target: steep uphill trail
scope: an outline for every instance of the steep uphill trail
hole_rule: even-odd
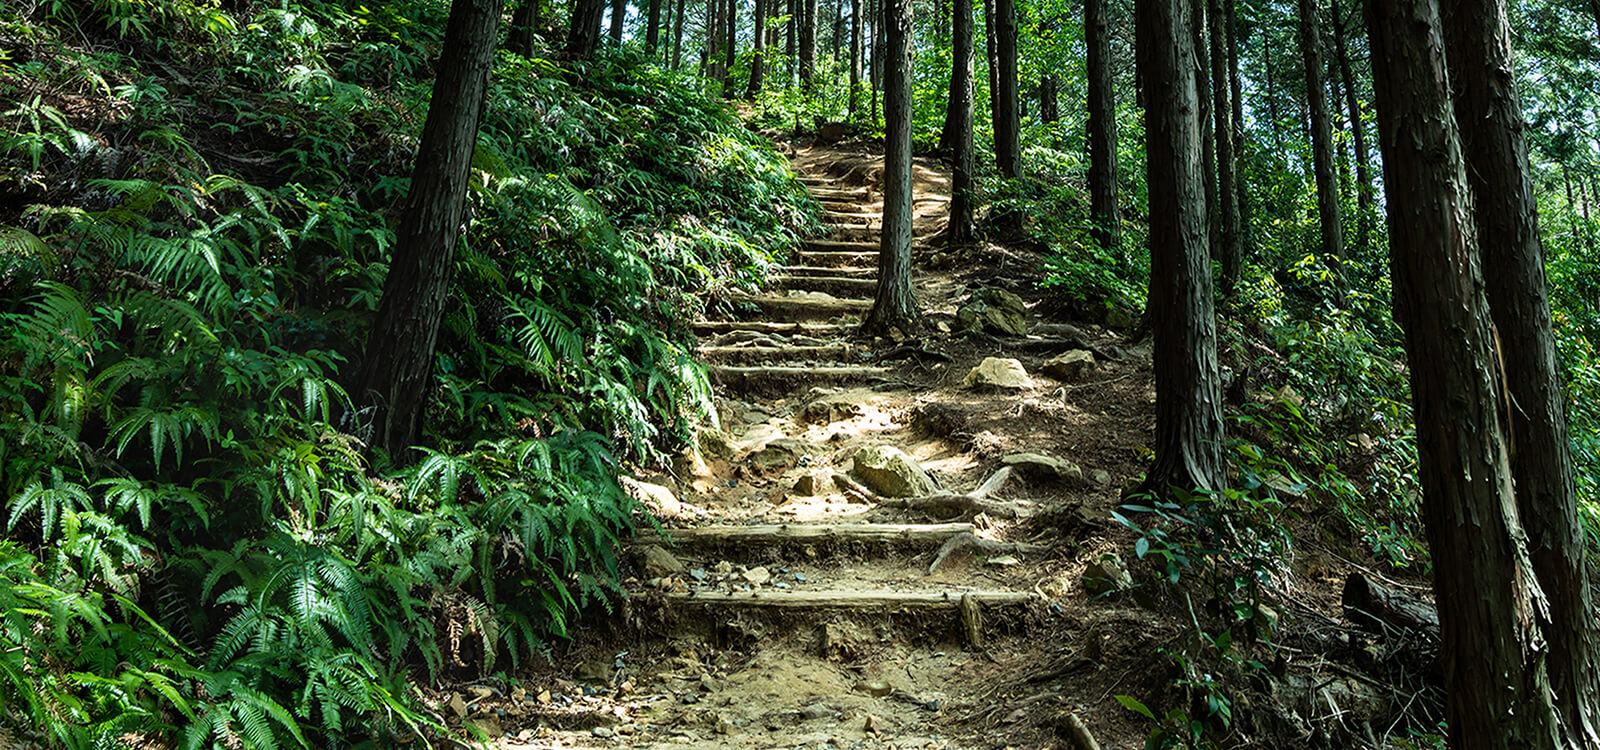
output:
[[[1081,583],[1085,568],[1131,543],[1125,531],[1108,524],[1124,481],[1138,473],[1153,424],[1149,356],[1097,327],[1047,322],[1022,298],[1034,289],[1040,258],[995,245],[948,249],[935,243],[948,203],[946,175],[919,159],[916,170],[915,284],[927,328],[919,339],[863,341],[852,335],[873,294],[881,199],[874,187],[882,159],[860,151],[811,146],[793,154],[796,170],[825,211],[831,235],[806,243],[765,293],[722,300],[696,329],[717,385],[718,427],[676,474],[633,484],[662,520],[663,530],[633,540],[629,601],[611,633],[586,632],[512,694],[493,687],[455,696],[458,717],[511,747],[941,748],[1070,747],[1066,729],[1074,716],[1108,747],[1139,746],[1145,732],[1111,695],[1143,692],[1166,680],[1158,647],[1176,637],[1175,628],[1126,598],[1093,602]],[[998,384],[973,384],[973,369],[993,370]]]

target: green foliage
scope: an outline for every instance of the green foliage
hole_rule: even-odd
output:
[[[413,680],[485,674],[544,652],[585,610],[610,608],[618,594],[617,543],[641,515],[615,479],[622,466],[665,462],[709,409],[709,386],[681,326],[711,292],[753,283],[814,224],[814,208],[779,156],[687,81],[629,52],[574,65],[501,55],[475,157],[471,209],[442,330],[422,461],[409,467],[366,455],[361,420],[344,389],[382,288],[447,4],[421,0],[370,7],[307,0],[265,7],[186,0],[43,1],[23,27],[0,21],[0,33],[29,35],[27,63],[0,62],[0,91],[12,105],[0,115],[1,189],[26,201],[0,212],[0,519],[0,733],[58,747],[99,747],[134,741],[186,747],[332,747],[425,741],[446,731],[420,701]]]

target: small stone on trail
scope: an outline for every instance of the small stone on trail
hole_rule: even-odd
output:
[[[877,734],[883,732],[883,720],[873,715],[866,715],[863,725],[863,730],[868,733]]]
[[[801,718],[805,720],[814,720],[828,717],[833,715],[834,711],[829,707],[823,704],[818,703],[807,706],[801,709],[800,714]]]
[[[770,581],[771,577],[770,571],[765,567],[755,567],[747,570],[743,572],[742,577],[751,584],[758,587],[763,585]]]
[[[915,460],[898,449],[890,446],[866,446],[855,453],[851,475],[879,495],[893,498],[918,496],[928,494],[937,489],[937,484]]]
[[[1101,486],[1110,486],[1113,482],[1113,478],[1110,473],[1102,469],[1094,469],[1089,472],[1090,479],[1095,484]]]
[[[1005,456],[1001,459],[1003,464],[1014,467],[1020,472],[1029,475],[1083,481],[1083,470],[1072,462],[1038,453],[1024,452]]]
[[[713,572],[714,572],[720,575],[731,575],[733,571],[733,564],[725,559],[717,563],[713,568]]]
[[[695,568],[688,571],[689,575],[697,581],[703,583],[706,579],[706,571],[702,568]]]
[[[1081,581],[1086,592],[1092,597],[1096,597],[1130,589],[1133,584],[1132,578],[1119,555],[1112,553],[1105,553],[1096,561],[1087,566],[1082,576]]]
[[[490,739],[497,739],[502,737],[505,733],[497,717],[491,714],[472,718],[469,722]]]
[[[613,737],[615,733],[614,730],[604,726],[595,726],[590,731],[593,736],[600,738],[608,738]]]
[[[987,565],[1004,566],[1013,566],[1021,563],[1017,557],[1010,555],[1004,555],[997,557],[991,558],[986,561]]]
[[[681,503],[670,489],[662,485],[640,481],[627,477],[620,477],[619,482],[626,492],[636,500],[650,508],[657,516],[670,517],[679,515],[682,511]]]
[[[1028,389],[1034,385],[1020,361],[1012,358],[1003,358],[989,357],[969,372],[962,382],[962,386],[970,388],[989,387],[1008,389]]]
[[[832,472],[825,470],[804,473],[796,482],[794,488],[795,494],[805,496],[814,496],[827,493],[833,489],[833,483]]]
[[[1058,380],[1067,381],[1075,381],[1079,379],[1088,371],[1094,367],[1095,361],[1092,353],[1084,350],[1070,350],[1054,357],[1047,361],[1041,368],[1041,372]]]
[[[877,680],[862,680],[855,685],[855,691],[878,697],[884,697],[890,695],[893,691],[893,686],[886,682]]]
[[[466,702],[461,694],[457,693],[452,695],[448,705],[451,710],[458,717],[465,717],[468,712],[468,707]]]
[[[639,554],[639,563],[646,576],[654,578],[662,578],[685,571],[685,566],[673,555],[662,547],[655,545],[649,545],[642,548]]]
[[[1006,290],[994,288],[984,288],[975,293],[970,300],[957,310],[955,328],[959,331],[976,330],[999,334],[1021,336],[1026,335],[1026,306],[1020,296]]]

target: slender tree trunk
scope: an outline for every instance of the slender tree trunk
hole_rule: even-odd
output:
[[[887,0],[873,0],[873,31],[874,35],[872,77],[873,83],[872,108],[872,120],[875,124],[879,119],[879,93],[885,90],[885,80],[889,66],[893,64],[888,58],[887,25]]]
[[[1211,90],[1209,73],[1211,68],[1207,35],[1208,24],[1206,0],[1189,0],[1191,15],[1191,31],[1194,36],[1193,46],[1198,68],[1195,78],[1196,82],[1201,151],[1201,170],[1205,200],[1205,217],[1208,252],[1213,261],[1220,261],[1219,250],[1220,241],[1215,151],[1215,139],[1212,108],[1213,94]]]
[[[851,0],[850,59],[848,105],[848,121],[856,122],[860,89],[863,76],[863,39],[862,0]]]
[[[998,43],[996,35],[996,17],[995,0],[983,0],[985,27],[985,54],[987,67],[989,98],[989,108],[991,131],[998,143],[998,131],[1003,118],[1000,109],[1001,97],[997,94],[1000,84],[1000,77],[998,57]]]
[[[586,57],[592,54],[599,44],[600,28],[606,6],[605,0],[574,0],[574,6],[570,24],[566,51],[576,57]]]
[[[1242,251],[1240,244],[1240,217],[1232,103],[1227,49],[1228,45],[1227,27],[1222,0],[1210,0],[1209,14],[1210,58],[1216,151],[1217,189],[1217,240],[1213,250],[1221,267],[1221,296],[1225,299],[1231,297],[1241,269]]]
[[[676,71],[681,69],[683,49],[685,17],[687,12],[687,0],[677,0],[674,21],[672,61],[672,69]]]
[[[1084,0],[1088,88],[1088,145],[1089,151],[1090,237],[1098,247],[1121,263],[1125,262],[1125,255],[1122,251],[1117,187],[1118,169],[1117,123],[1107,11],[1108,0]]]
[[[720,23],[719,19],[720,5],[723,0],[706,0],[705,4],[704,37],[702,56],[700,62],[700,75],[704,78],[713,78],[717,77],[716,65],[718,52]]]
[[[1043,123],[1055,123],[1060,120],[1059,97],[1059,87],[1056,77],[1052,75],[1042,77],[1039,89],[1040,119]]]
[[[1322,37],[1319,28],[1316,0],[1298,0],[1299,18],[1299,41],[1304,62],[1318,209],[1321,232],[1322,251],[1330,268],[1335,270],[1339,296],[1343,295],[1342,269],[1338,263],[1345,258],[1343,233],[1333,155],[1332,134],[1320,51]]]
[[[834,19],[830,41],[830,57],[836,66],[841,54],[841,50],[844,40],[844,29],[843,25],[844,17],[843,10],[844,0],[834,0]]]
[[[506,44],[506,49],[511,52],[525,57],[531,55],[534,30],[539,0],[522,0],[516,6],[511,19]]]
[[[1015,0],[994,0],[994,22],[997,47],[998,83],[994,92],[997,103],[996,110],[1000,118],[994,125],[994,131],[997,167],[1004,178],[1016,180],[1021,178],[1020,121],[1018,95],[1018,38]]]
[[[974,142],[973,137],[975,44],[972,0],[954,0],[953,9],[952,67],[950,97],[956,134],[953,140],[952,191],[947,232],[950,245],[970,244],[975,238],[974,215]]]
[[[785,56],[787,69],[786,88],[793,88],[798,72],[797,43],[798,30],[801,19],[800,7],[804,0],[788,0],[787,5],[789,17],[789,21],[786,25]]]
[[[1357,245],[1364,249],[1369,248],[1374,210],[1374,188],[1370,172],[1371,161],[1367,138],[1356,89],[1356,83],[1346,43],[1346,29],[1337,0],[1330,0],[1332,13],[1336,23],[1334,36],[1336,56],[1349,114],[1354,153],[1358,213],[1357,220]]]
[[[1330,62],[1326,72],[1327,76],[1326,80],[1332,97],[1330,103],[1331,127],[1336,133],[1348,128],[1347,112],[1344,108],[1345,92],[1336,67]],[[1341,207],[1349,206],[1352,202],[1353,184],[1351,174],[1351,163],[1353,157],[1347,159],[1348,153],[1336,137],[1334,143],[1334,153],[1339,197]]]
[[[1535,196],[1531,181],[1521,105],[1515,83],[1509,23],[1504,0],[1448,0],[1442,4],[1442,24],[1458,122],[1474,123],[1461,131],[1467,181],[1475,197],[1475,220],[1484,268],[1493,269],[1484,280],[1497,337],[1499,362],[1510,398],[1508,440],[1518,513],[1527,533],[1534,574],[1552,606],[1542,625],[1549,648],[1548,673],[1566,736],[1586,748],[1600,747],[1597,713],[1600,692],[1595,663],[1597,643],[1570,452],[1559,363],[1556,355]]]
[[[1166,496],[1172,489],[1220,491],[1225,482],[1222,452],[1221,390],[1210,258],[1206,249],[1197,74],[1189,0],[1144,0],[1136,9],[1142,72],[1150,87],[1147,93],[1146,131],[1149,196],[1151,271],[1150,313],[1153,325],[1156,402],[1155,459],[1144,483],[1147,489]]]
[[[773,0],[754,0],[754,24],[753,41],[754,49],[751,61],[750,81],[745,99],[754,101],[762,90],[765,70],[766,26],[766,15],[768,4]]]
[[[737,53],[737,37],[739,0],[726,0],[725,5],[725,66],[722,72],[723,85],[722,90],[722,98],[729,100],[733,99],[736,95],[735,69]]]
[[[624,26],[623,26],[626,16],[627,0],[613,0],[611,7],[611,22],[609,30],[609,34],[613,43],[620,46],[623,38]]]
[[[1403,327],[1410,369],[1423,495],[1423,515],[1433,557],[1434,584],[1442,630],[1449,746],[1455,750],[1544,750],[1564,747],[1544,661],[1546,647],[1538,628],[1539,613],[1548,606],[1524,547],[1500,409],[1501,381],[1479,263],[1472,202],[1449,90],[1436,0],[1368,0],[1367,8],[1388,209],[1395,318]]]
[[[818,10],[818,0],[800,0],[802,17],[799,34],[799,74],[803,87],[808,91],[812,88],[815,72],[816,50],[816,29]]]
[[[659,50],[662,16],[662,6],[668,0],[648,0],[646,35],[646,49],[648,54],[655,56]]]
[[[455,0],[451,9],[432,97],[419,146],[396,244],[380,302],[368,339],[355,394],[372,420],[373,433],[370,444],[397,459],[420,441],[439,326],[446,304],[454,252],[465,213],[468,178],[496,48],[504,0]]]
[[[912,0],[886,0],[884,12],[888,53],[885,59],[885,125],[884,202],[877,290],[874,304],[863,324],[863,331],[873,334],[888,334],[891,328],[898,328],[903,334],[914,334],[918,328],[918,313],[911,277],[912,203],[911,81],[912,73]]]
[[[1236,0],[1225,0],[1227,12],[1228,71],[1230,99],[1232,114],[1230,125],[1235,151],[1235,198],[1239,214],[1238,222],[1239,236],[1237,243],[1239,254],[1234,260],[1230,275],[1237,280],[1242,274],[1243,256],[1248,252],[1250,231],[1248,182],[1240,174],[1239,161],[1243,160],[1245,149],[1241,77],[1239,70],[1239,45],[1236,20]]]

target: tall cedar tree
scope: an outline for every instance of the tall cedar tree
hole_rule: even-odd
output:
[[[863,323],[863,332],[886,335],[892,327],[910,335],[918,330],[918,315],[911,277],[912,205],[913,201],[911,120],[912,114],[912,0],[884,0],[883,18],[887,39],[885,64],[885,143],[883,225],[881,233],[877,289],[874,304]]]
[[[725,25],[724,66],[721,70],[722,85],[722,98],[727,99],[732,99],[736,96],[735,71],[735,64],[737,53],[737,37],[739,4],[738,0],[725,0],[723,21]]]
[[[1155,458],[1144,485],[1147,490],[1164,495],[1172,489],[1220,491],[1224,485],[1222,450],[1221,391],[1210,259],[1206,247],[1196,60],[1190,23],[1189,0],[1143,0],[1137,7],[1138,60],[1146,86],[1146,139],[1149,194],[1151,272],[1150,311],[1153,326],[1156,399]]]
[[[1193,46],[1197,67],[1195,76],[1201,151],[1201,170],[1205,208],[1204,217],[1207,233],[1207,251],[1215,262],[1219,244],[1217,220],[1217,190],[1215,152],[1212,111],[1212,96],[1209,74],[1210,70],[1206,0],[1190,0],[1190,30],[1193,35]]]
[[[952,244],[970,243],[975,239],[974,218],[974,175],[975,161],[973,132],[975,44],[972,0],[953,0],[952,70],[950,97],[956,134],[953,140],[952,190],[946,239]]]
[[[1475,197],[1475,219],[1483,267],[1494,270],[1485,277],[1487,297],[1500,346],[1499,357],[1510,399],[1508,440],[1518,513],[1526,531],[1535,574],[1551,605],[1548,621],[1542,623],[1549,648],[1548,672],[1567,735],[1586,747],[1600,747],[1597,711],[1596,639],[1568,437],[1541,243],[1520,100],[1515,85],[1509,26],[1504,0],[1450,0],[1441,5],[1457,122],[1474,124],[1461,132],[1467,179]]]
[[[1090,213],[1090,237],[1101,250],[1122,261],[1117,186],[1118,164],[1117,129],[1108,17],[1108,0],[1084,0],[1084,23],[1087,53],[1087,89]]]
[[[1319,218],[1321,233],[1321,250],[1331,268],[1338,269],[1338,261],[1344,258],[1344,241],[1335,168],[1331,123],[1323,77],[1323,67],[1320,50],[1322,41],[1316,0],[1298,0],[1299,24],[1299,40],[1304,64]],[[1340,286],[1342,295],[1342,281],[1335,281]]]
[[[1209,0],[1208,20],[1210,44],[1211,89],[1213,100],[1217,205],[1214,253],[1221,270],[1221,293],[1224,298],[1230,297],[1241,269],[1242,256],[1237,167],[1228,65],[1226,22],[1222,0]]]
[[[570,21],[566,52],[577,57],[586,57],[592,54],[598,46],[601,25],[606,7],[606,0],[575,0]]]
[[[1335,23],[1334,28],[1335,56],[1346,99],[1346,107],[1349,113],[1356,174],[1358,207],[1356,237],[1358,248],[1363,249],[1369,248],[1374,208],[1374,188],[1371,176],[1371,159],[1365,125],[1361,116],[1353,69],[1346,40],[1347,29],[1337,0],[1330,0],[1330,6]]]
[[[531,55],[535,29],[539,22],[538,13],[541,0],[521,0],[514,11],[510,23],[506,44],[506,49],[512,53],[524,56]]]
[[[754,0],[753,47],[749,84],[745,96],[747,100],[754,100],[763,88],[763,80],[765,71],[766,27],[766,14],[769,4],[774,0]]]
[[[623,39],[624,23],[626,16],[627,0],[613,0],[611,8],[611,17],[609,31],[609,36],[614,44],[620,45]]]
[[[445,307],[455,247],[465,212],[467,184],[497,42],[504,0],[454,0],[449,18],[438,71],[419,146],[393,255],[378,310],[369,335],[355,393],[373,427],[372,445],[397,457],[419,442],[440,321]]]
[[[660,45],[660,40],[663,6],[668,0],[647,0],[646,51],[652,56],[657,53]]]
[[[850,60],[849,67],[848,120],[854,122],[857,116],[859,95],[863,77],[863,41],[862,0],[851,0]]]
[[[997,82],[992,92],[996,102],[995,109],[998,118],[993,123],[996,165],[1002,176],[1009,179],[1021,179],[1020,120],[1018,86],[1018,31],[1015,0],[993,0],[994,15],[991,19],[994,29]]]
[[[802,16],[799,28],[799,75],[803,88],[808,91],[811,89],[815,75],[817,18],[819,13],[818,0],[799,0]]]
[[[1540,612],[1548,609],[1523,541],[1499,399],[1503,384],[1495,353],[1463,154],[1452,105],[1437,0],[1366,0],[1387,202],[1395,320],[1402,325],[1409,364],[1423,494],[1423,515],[1433,559],[1434,588],[1440,614],[1449,744],[1455,750],[1544,750],[1565,747],[1544,660],[1549,647],[1539,630]]]

